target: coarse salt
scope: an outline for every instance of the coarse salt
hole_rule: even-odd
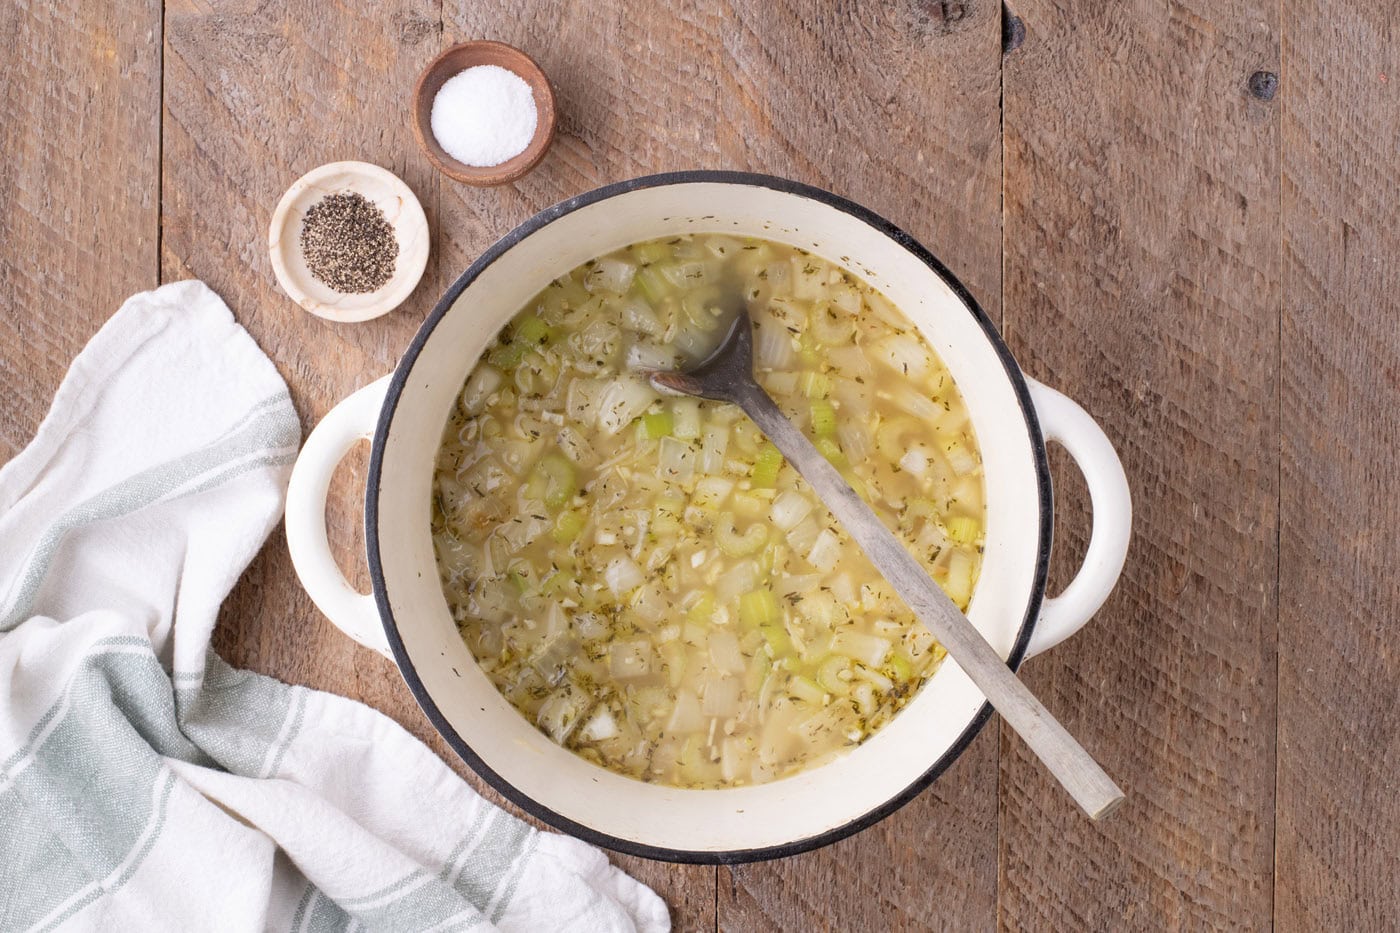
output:
[[[538,116],[532,91],[528,83],[514,72],[496,65],[480,65],[463,70],[444,83],[434,98],[431,116],[432,133],[443,150],[460,162],[473,167],[488,167],[498,165],[518,155],[526,149],[535,134]]]

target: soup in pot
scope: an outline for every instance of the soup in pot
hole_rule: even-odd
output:
[[[724,312],[740,295],[754,317],[755,373],[764,388],[895,532],[958,605],[967,608],[979,572],[984,530],[984,492],[980,456],[963,400],[942,362],[899,310],[852,272],[789,245],[721,235],[691,235],[646,242],[589,261],[546,287],[504,328],[467,380],[444,431],[434,482],[433,535],[444,595],[469,649],[504,697],[551,739],[594,763],[634,778],[685,787],[710,788],[767,782],[819,764],[861,743],[897,714],[945,655],[789,464],[737,407],[728,404],[659,395],[641,373],[698,361],[716,345],[728,325]]]

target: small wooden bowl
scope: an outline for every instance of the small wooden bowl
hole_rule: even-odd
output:
[[[553,93],[545,74],[529,56],[514,47],[496,41],[478,40],[455,45],[442,52],[421,73],[414,91],[413,122],[416,139],[430,161],[444,174],[458,181],[475,186],[495,186],[515,181],[526,174],[542,159],[555,137],[556,115]],[[445,82],[465,69],[482,65],[495,65],[505,68],[525,80],[532,90],[537,113],[537,123],[534,136],[524,151],[503,163],[486,167],[469,166],[449,156],[436,141],[431,128],[431,116],[434,99]]]
[[[303,175],[287,190],[274,211],[269,229],[269,250],[274,273],[283,290],[304,309],[327,320],[342,322],[362,322],[384,315],[402,303],[416,288],[425,270],[429,251],[429,227],[420,203],[405,183],[391,172],[376,165],[352,160],[323,165]],[[306,212],[322,197],[354,191],[379,207],[392,227],[399,249],[392,277],[378,291],[352,294],[339,293],[313,276],[301,251],[300,236]]]

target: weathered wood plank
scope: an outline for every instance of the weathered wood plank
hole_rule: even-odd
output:
[[[438,9],[432,0],[399,0],[358,10],[309,2],[269,5],[170,3],[166,24],[162,274],[168,280],[197,275],[219,292],[286,377],[306,429],[345,395],[389,370],[436,295],[432,272],[403,308],[374,322],[335,325],[302,312],[276,286],[266,248],[268,222],[281,193],[300,174],[324,162],[350,158],[382,164],[404,178],[422,201],[432,223],[435,216],[436,177],[419,156],[407,120],[384,119],[403,110],[418,70],[437,51]],[[280,531],[274,535],[224,607],[215,645],[231,662],[288,680],[351,696],[383,709],[422,737],[432,732],[390,663],[342,638],[317,612],[296,583]],[[362,474],[355,494],[338,497],[327,511],[333,541],[362,543]]]
[[[1400,659],[1393,639],[1400,612],[1400,575],[1395,554],[1400,538],[1400,403],[1400,230],[1400,98],[1400,54],[1395,50],[1394,5],[1377,0],[1285,5],[1283,73],[1278,95],[1283,109],[1282,423],[1276,921],[1280,929],[1379,930],[1400,923]]]
[[[1278,215],[1276,113],[1246,92],[1247,79],[1256,69],[1278,67],[1276,4],[1243,1],[1109,4],[1039,0],[1015,5],[1028,35],[1005,69],[1005,322],[1013,349],[1027,371],[1079,400],[1104,426],[1123,457],[1135,498],[1135,536],[1117,592],[1083,634],[1027,667],[1031,686],[1128,792],[1128,803],[1102,826],[1089,824],[1008,731],[1002,730],[1000,924],[1009,929],[1169,929],[1269,925],[1272,870],[1277,479]],[[1086,501],[1059,501],[1057,541],[1080,554],[1089,524]],[[1051,591],[1067,580],[1067,561],[1058,560]]]
[[[10,45],[0,67],[0,344],[0,464],[28,444],[72,358],[128,295],[157,285],[158,179],[160,124],[160,0],[132,0],[96,5],[67,0],[60,2],[12,2],[0,7],[0,31]]]

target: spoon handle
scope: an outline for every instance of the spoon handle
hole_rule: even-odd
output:
[[[755,381],[747,380],[730,388],[729,398],[741,407],[805,479],[900,596],[1079,805],[1094,821],[1109,815],[1123,800],[1125,795],[1097,763],[1032,694],[944,592],[836,470],[802,434]]]

